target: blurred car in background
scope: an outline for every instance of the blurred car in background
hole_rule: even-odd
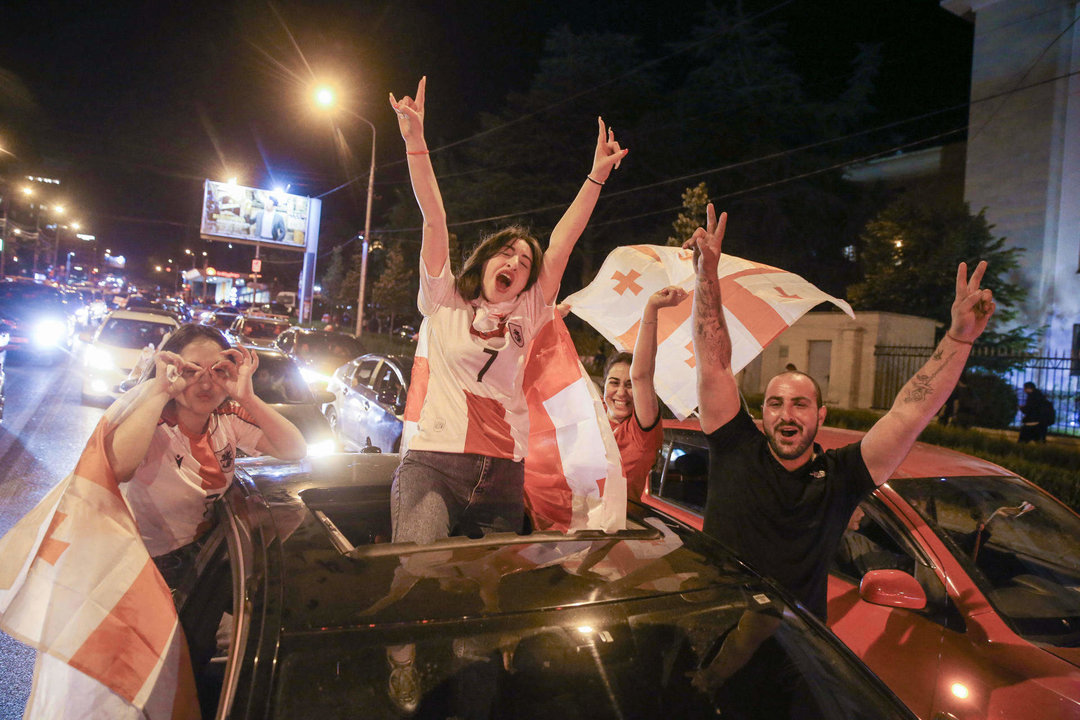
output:
[[[75,307],[67,302],[63,293],[55,287],[26,280],[9,280],[0,282],[0,313],[9,323],[9,349],[14,352],[47,358],[51,363],[63,358],[72,344],[76,325]]]
[[[1055,498],[1004,468],[968,455],[918,442],[889,480],[858,507],[840,545],[828,582],[828,625],[921,718],[971,720],[994,717],[1055,719],[1080,718],[1080,517]],[[708,445],[696,422],[665,421],[665,439],[643,501],[700,530],[708,480]],[[826,450],[861,440],[862,432],[822,427],[816,440]]]
[[[8,348],[10,337],[9,329],[10,325],[0,316],[0,421],[3,417],[5,397],[5,383],[6,379],[4,369],[6,358],[6,351]]]
[[[279,302],[254,303],[246,310],[245,314],[252,316],[258,316],[289,320],[292,316],[289,307]]]
[[[405,324],[398,327],[392,334],[396,338],[413,342],[416,342],[417,338],[417,330],[413,325]]]
[[[275,345],[292,358],[297,364],[305,380],[310,384],[327,389],[331,377],[336,369],[365,353],[363,347],[354,336],[344,333],[291,327],[276,337]]]
[[[103,319],[109,310],[105,300],[104,293],[101,289],[88,286],[75,286],[70,289],[81,297],[83,308],[79,308],[76,313],[78,323],[84,326],[95,325]]]
[[[333,402],[325,408],[326,417],[343,447],[348,450],[362,450],[368,447],[377,447],[383,452],[399,452],[407,393],[413,365],[413,357],[396,355],[366,354],[340,367],[334,373],[327,388],[333,395]]]
[[[240,315],[239,310],[219,308],[214,310],[206,311],[201,314],[201,323],[215,327],[224,332],[228,332],[231,328],[233,324]]]
[[[260,316],[238,315],[227,333],[236,344],[248,344],[259,347],[272,347],[277,337],[292,325],[288,320]]]
[[[173,298],[168,298],[155,301],[153,304],[166,310],[173,313],[181,324],[192,322],[194,321],[194,316],[190,308],[181,300]]]
[[[293,464],[263,457],[238,461],[234,484],[212,508],[213,529],[173,595],[190,650],[203,717],[397,720],[402,717],[633,720],[712,720],[719,717],[741,720],[911,720],[915,716],[824,627],[708,537],[652,514],[615,531],[491,533],[479,538],[451,537],[424,544],[390,542],[390,483],[399,459],[396,455],[339,454]],[[770,631],[741,657],[742,667],[714,693],[698,692],[690,678],[720,652],[726,637],[750,617]],[[389,660],[389,648],[412,650],[406,660]]]
[[[321,408],[334,398],[325,390],[313,391],[301,375],[299,369],[292,360],[277,348],[257,346],[247,343],[243,344],[258,355],[259,366],[252,378],[253,388],[257,396],[276,410],[298,428],[305,437],[309,457],[317,457],[337,451],[337,442]]]
[[[171,314],[164,311],[149,312],[135,309],[131,310],[116,310],[109,314],[95,331],[79,336],[87,343],[83,351],[84,376],[82,386],[82,396],[84,403],[117,398],[123,390],[118,386],[127,379],[131,371],[139,361],[143,350],[148,347],[158,349],[165,337],[179,327],[179,323]]]

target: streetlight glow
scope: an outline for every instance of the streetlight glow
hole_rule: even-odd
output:
[[[336,98],[333,89],[327,86],[322,86],[316,89],[314,96],[316,104],[323,108],[329,108],[335,105]]]

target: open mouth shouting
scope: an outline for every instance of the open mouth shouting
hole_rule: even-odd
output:
[[[513,283],[513,275],[507,269],[498,273],[495,278],[495,284],[497,289],[501,292],[507,291]]]
[[[801,432],[801,428],[796,425],[785,424],[787,425],[782,425],[776,427],[776,434],[782,439],[790,442],[797,438]]]

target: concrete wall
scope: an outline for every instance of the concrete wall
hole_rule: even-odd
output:
[[[958,14],[974,18],[975,30],[966,172],[965,196],[974,211],[985,208],[996,235],[1007,237],[1008,246],[1026,249],[1013,280],[1027,287],[1030,294],[1017,323],[1029,328],[1047,328],[1043,349],[1049,353],[1068,353],[1072,345],[1073,325],[1080,322],[1080,88],[1080,24],[1071,26],[1080,11],[1075,0],[948,0],[941,5]]]
[[[799,370],[812,375],[822,385],[827,405],[846,408],[870,408],[874,397],[875,345],[930,346],[934,345],[936,320],[886,312],[857,312],[855,321],[840,312],[809,312],[771,343],[757,360],[740,373],[738,380],[744,394],[762,394],[768,381],[791,363]],[[812,371],[811,347],[814,342],[831,343],[826,372]]]

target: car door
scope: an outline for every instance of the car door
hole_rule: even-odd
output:
[[[402,429],[402,417],[405,401],[405,386],[398,369],[390,361],[384,361],[378,368],[375,379],[372,384],[375,391],[375,399],[370,408],[368,426],[373,443],[384,452],[397,452]]]
[[[345,394],[340,420],[343,436],[348,443],[359,448],[364,447],[369,434],[367,427],[369,410],[375,398],[374,390],[371,386],[376,371],[382,360],[376,357],[361,358]]]
[[[938,685],[944,633],[963,633],[964,623],[948,594],[936,558],[927,553],[912,535],[909,528],[892,513],[888,504],[877,497],[870,497],[859,506],[841,541],[828,579],[828,626],[921,718],[930,718]],[[924,590],[928,602],[923,610],[889,607],[865,601],[860,595],[860,584],[864,575],[871,570],[898,570],[913,576]]]

